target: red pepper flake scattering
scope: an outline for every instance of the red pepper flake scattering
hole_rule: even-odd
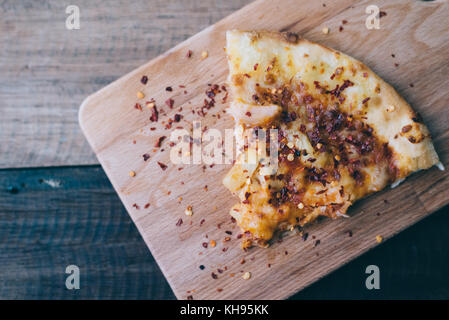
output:
[[[188,295],[190,296],[187,296],[187,300],[193,300],[193,296],[192,295]]]
[[[384,11],[380,11],[379,14],[379,18],[381,18],[387,15],[388,14]]]
[[[302,236],[303,241],[306,241],[308,238],[309,234],[308,233],[304,233]]]
[[[342,24],[347,24],[349,22],[346,20],[342,20]]]
[[[174,100],[171,98],[170,98],[165,101],[165,102],[168,107],[173,108],[174,104]]]
[[[144,110],[143,109],[141,105],[142,104],[136,103],[134,107],[136,107],[134,108],[140,111]]]
[[[213,279],[218,279],[218,276],[213,272],[212,271],[211,276]]]
[[[156,147],[158,148],[161,147],[162,143],[166,138],[166,136],[163,136],[159,137],[159,138],[156,143],[155,146]]]
[[[140,208],[135,202],[132,206],[138,210],[140,209]]]
[[[161,169],[165,171],[167,169],[167,165],[163,164],[165,163],[157,162],[158,164],[161,168]]]
[[[178,226],[178,227],[182,225],[183,221],[182,218],[181,218],[177,221],[176,226]]]
[[[399,67],[399,64],[397,63],[394,64],[395,67]]]
[[[150,157],[151,156],[147,153],[143,155],[144,162],[145,161],[147,161]]]
[[[340,26],[339,28],[339,32],[342,32],[344,30],[343,26]]]
[[[149,208],[150,204],[151,203],[146,203],[144,207],[145,209]]]
[[[188,50],[186,54],[186,57],[189,58],[191,57],[193,53],[192,50]]]
[[[208,247],[208,243],[207,242],[203,242],[202,245],[205,249],[206,248]]]
[[[168,88],[167,86],[165,90],[169,92],[172,92],[173,90],[174,89],[170,86],[168,86]]]
[[[148,81],[148,77],[145,75],[143,77],[142,75],[141,82],[142,84],[146,85]]]
[[[315,247],[319,245],[320,244],[320,240],[318,240],[320,239],[316,240],[314,245]]]
[[[205,221],[205,219],[202,219],[200,222],[200,227]]]
[[[415,84],[411,83],[408,85],[412,88],[415,86],[413,85]]]
[[[151,114],[150,120],[153,122],[157,122],[158,120],[158,116],[159,114],[157,109],[155,105],[154,105],[151,110],[152,112],[152,116]]]
[[[257,62],[254,66],[254,71],[256,71],[258,67],[259,64]]]

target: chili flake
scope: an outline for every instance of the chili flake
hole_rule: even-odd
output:
[[[182,118],[182,115],[178,114],[175,114],[174,119],[175,122],[180,122]]]
[[[159,138],[156,143],[155,146],[156,147],[158,148],[161,147],[162,143],[166,138],[166,136],[163,136],[159,137]]]
[[[155,105],[153,105],[152,110],[152,116],[151,114],[150,120],[153,122],[157,122],[158,120],[158,114],[159,114],[157,109]]]
[[[189,205],[189,207],[188,205],[185,211],[185,214],[188,216],[192,216],[193,214],[192,206]]]
[[[163,164],[165,163],[157,162],[159,166],[160,166],[163,171],[165,171],[167,169],[167,165]]]

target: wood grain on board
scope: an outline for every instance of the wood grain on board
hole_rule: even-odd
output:
[[[80,131],[77,121],[78,107],[85,97],[151,59],[245,5],[251,0],[169,0],[146,0],[120,1],[80,0],[73,2],[55,0],[35,1],[0,1],[0,168],[98,164],[94,154]],[[76,4],[80,10],[80,30],[66,30],[66,6]]]
[[[323,220],[308,227],[309,239],[305,241],[292,234],[268,249],[256,248],[243,254],[236,236],[239,232],[227,212],[235,200],[220,183],[229,166],[217,165],[211,168],[200,165],[177,166],[169,162],[169,148],[167,142],[154,153],[154,145],[161,136],[169,136],[171,130],[165,130],[162,122],[180,112],[184,119],[178,124],[189,130],[192,121],[200,119],[203,127],[223,129],[232,127],[232,120],[222,113],[227,104],[218,103],[223,94],[217,96],[217,105],[203,118],[191,112],[203,103],[208,83],[224,84],[227,73],[226,59],[223,51],[225,31],[232,28],[295,31],[307,38],[342,51],[361,60],[396,88],[423,117],[433,135],[436,149],[446,167],[449,159],[448,141],[449,113],[446,108],[449,65],[449,26],[444,22],[449,12],[448,2],[400,2],[378,1],[378,6],[388,15],[381,17],[380,30],[367,30],[365,24],[367,1],[343,1],[323,3],[312,1],[260,1],[249,5],[177,46],[161,56],[137,69],[86,99],[80,111],[81,126],[104,169],[178,298],[217,299],[281,299],[289,296],[351,260],[376,245],[376,234],[387,239],[446,204],[449,198],[447,172],[441,172],[434,168],[414,175],[397,188],[380,192],[355,204],[349,211],[351,218],[335,221]],[[141,111],[134,109],[138,90],[147,95],[140,103],[152,98],[165,111],[156,125],[149,120],[150,111],[145,108]],[[194,216],[186,217],[183,212],[188,205],[193,206]],[[172,110],[163,104],[170,97],[176,102]],[[217,246],[204,248],[201,243],[216,240]],[[143,74],[150,78],[146,86],[139,83]],[[243,281],[241,274],[251,272],[251,279]],[[208,59],[200,59],[201,51],[209,51]],[[232,232],[231,241],[224,241],[227,230]],[[321,32],[322,27],[329,27],[331,31],[327,36]],[[168,167],[164,172],[156,162],[166,163]],[[186,58],[187,50],[193,50],[192,58]],[[147,162],[142,157],[144,153],[151,155]],[[136,177],[130,177],[129,171],[136,171]],[[174,90],[167,93],[166,86],[172,86]],[[184,221],[180,227],[176,225],[181,217]],[[353,237],[346,236],[349,230],[353,232]],[[199,265],[207,267],[200,271]]]

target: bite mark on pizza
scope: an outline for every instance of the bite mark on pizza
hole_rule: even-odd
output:
[[[231,89],[232,101],[228,111],[233,117],[237,125],[248,131],[255,128],[277,129],[279,150],[277,171],[267,176],[263,163],[250,166],[238,160],[224,179],[225,186],[240,198],[240,202],[231,208],[230,212],[246,236],[242,247],[250,247],[254,242],[261,246],[267,246],[275,231],[304,225],[313,221],[321,215],[332,218],[345,217],[347,209],[356,201],[391,184],[395,185],[415,171],[428,168],[439,163],[429,132],[422,120],[396,91],[362,63],[345,54],[301,38],[297,34],[260,31],[228,31],[226,50],[228,58],[229,72],[228,82]],[[254,152],[254,144],[246,143],[245,152]]]

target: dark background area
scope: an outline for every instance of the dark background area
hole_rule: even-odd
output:
[[[67,167],[0,170],[0,299],[175,299],[174,295],[100,166],[83,166],[79,167]],[[447,246],[449,242],[449,206],[437,212],[295,295],[291,299],[449,299],[449,280],[447,276],[449,253]],[[79,290],[67,290],[65,286],[65,267],[72,264],[79,266],[81,278]],[[367,290],[365,286],[365,268],[372,263],[380,268],[380,290]]]

